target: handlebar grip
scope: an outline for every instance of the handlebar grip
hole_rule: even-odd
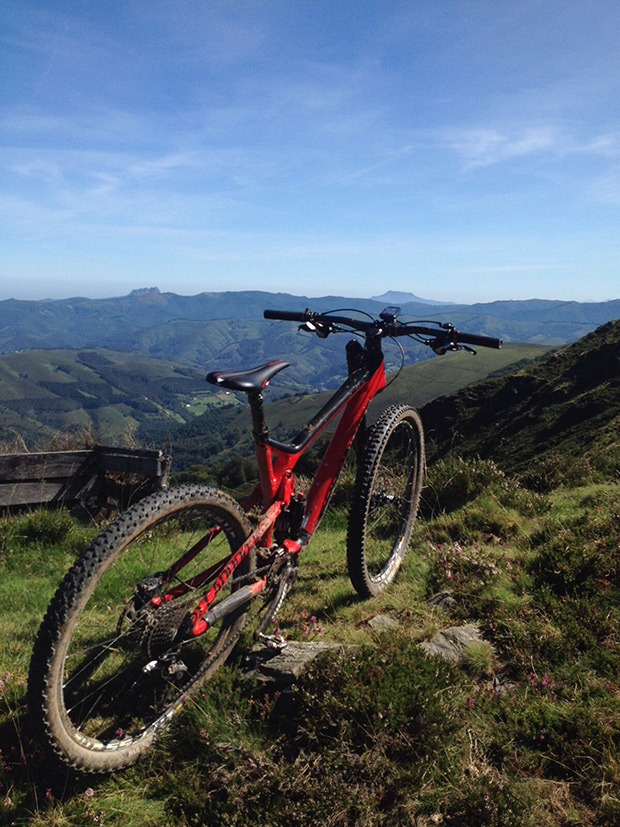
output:
[[[503,344],[503,340],[498,338],[491,337],[480,335],[464,333],[458,331],[454,331],[455,339],[460,343],[500,349]]]
[[[308,321],[312,315],[309,311],[298,312],[300,311],[293,311],[275,310],[265,309],[262,316],[266,319],[282,320],[300,322]]]

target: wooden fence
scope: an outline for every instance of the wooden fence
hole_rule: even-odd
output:
[[[92,511],[110,501],[121,507],[167,485],[171,462],[170,458],[158,450],[139,450],[96,446],[92,449],[86,450],[0,455],[0,507],[13,507],[42,504],[63,504],[69,506],[79,503]]]

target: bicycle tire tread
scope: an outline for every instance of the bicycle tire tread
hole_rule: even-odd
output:
[[[347,529],[347,563],[350,579],[358,594],[364,598],[375,596],[392,581],[400,564],[399,561],[392,573],[385,582],[372,582],[367,566],[366,557],[367,546],[366,527],[370,495],[374,482],[375,475],[385,448],[397,424],[405,417],[411,417],[415,423],[419,442],[418,446],[416,490],[413,495],[409,518],[410,526],[408,533],[410,535],[417,511],[424,465],[424,435],[421,421],[416,409],[404,404],[395,404],[385,409],[370,431],[355,481]],[[394,557],[395,552],[391,552],[388,562]]]
[[[49,605],[36,637],[30,662],[28,678],[28,703],[34,734],[39,736],[47,751],[64,764],[85,774],[99,774],[124,768],[134,763],[151,744],[168,720],[159,725],[165,714],[147,727],[144,736],[134,749],[110,750],[109,762],[100,756],[95,765],[88,751],[76,748],[72,756],[63,747],[57,729],[65,729],[60,721],[61,711],[51,699],[57,688],[58,678],[53,673],[58,652],[64,638],[64,626],[69,622],[82,594],[107,558],[115,553],[122,542],[127,547],[144,526],[158,514],[193,501],[208,498],[224,512],[229,511],[248,535],[250,528],[246,516],[236,501],[223,492],[211,487],[198,484],[190,484],[156,492],[138,503],[119,516],[91,541],[65,575]],[[190,687],[195,688],[204,675],[228,647],[221,645],[208,657]]]

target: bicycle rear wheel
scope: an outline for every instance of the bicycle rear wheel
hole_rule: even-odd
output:
[[[30,710],[46,743],[63,762],[85,773],[109,772],[136,762],[183,705],[184,697],[227,658],[243,625],[248,606],[244,606],[198,637],[191,635],[191,613],[208,585],[190,579],[209,569],[213,578],[221,565],[241,545],[251,530],[243,511],[235,501],[219,491],[203,486],[182,486],[153,494],[118,517],[88,546],[61,583],[41,625],[32,655],[29,678]],[[253,551],[242,561],[220,592],[222,597],[254,578],[255,560]],[[171,594],[176,586],[178,594],[158,604],[158,595]],[[170,567],[185,555],[183,567],[174,572]]]
[[[418,414],[413,408],[403,405],[395,405],[385,410],[371,431],[359,465],[349,515],[347,538],[347,560],[350,579],[357,592],[364,597],[375,596],[393,580],[407,550],[418,508],[424,468],[424,442],[422,424]]]

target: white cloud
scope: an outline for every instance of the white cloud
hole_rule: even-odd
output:
[[[529,127],[507,130],[493,127],[456,129],[446,130],[442,136],[443,142],[459,156],[463,159],[469,168],[497,164],[516,158],[546,153],[557,153],[564,142],[557,129],[551,126]]]

